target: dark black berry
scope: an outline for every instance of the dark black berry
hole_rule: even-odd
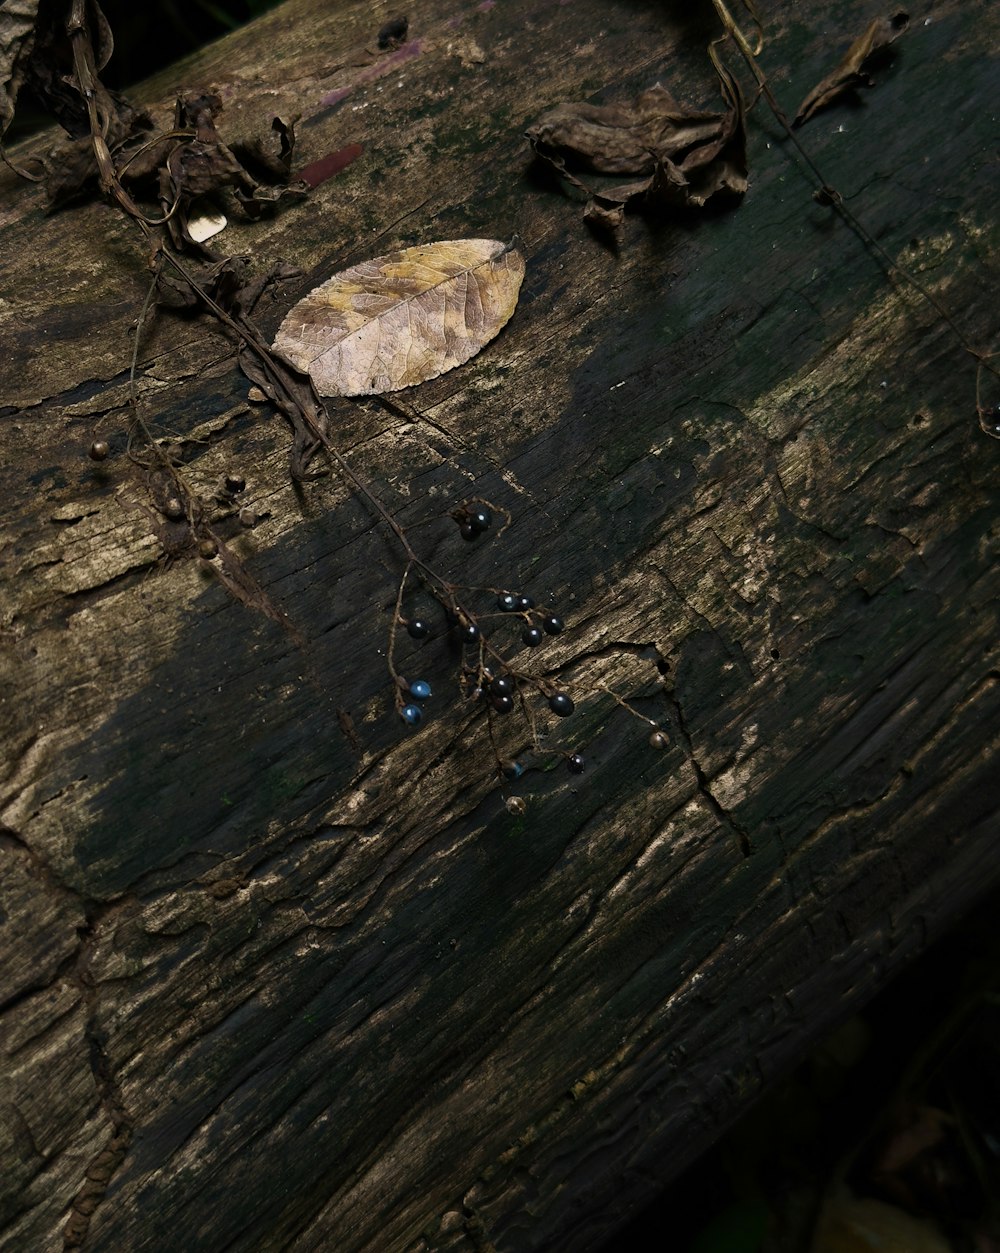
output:
[[[580,774],[584,772],[585,766],[585,760],[583,756],[577,753],[570,756],[567,760],[567,768],[570,773],[575,774]]]
[[[521,776],[524,772],[525,768],[523,764],[515,760],[507,759],[502,762],[500,768],[504,777],[510,780],[514,780]]]
[[[232,493],[239,493],[246,489],[246,479],[241,475],[234,472],[229,472],[225,478],[225,485],[227,490]]]
[[[214,539],[209,537],[201,540],[199,544],[199,552],[202,558],[209,560],[215,557],[218,553],[218,544]]]
[[[514,707],[514,700],[512,696],[508,695],[495,695],[491,694],[491,703],[495,711],[500,714],[506,714],[511,712]]]
[[[460,534],[464,541],[474,541],[480,533],[469,521],[465,521],[460,524]]]
[[[184,507],[179,498],[171,497],[165,503],[163,507],[163,512],[170,520],[178,520],[184,517]]]
[[[492,523],[492,513],[488,508],[482,507],[469,511],[467,520],[469,524],[475,532],[481,533],[489,529]]]
[[[489,684],[491,695],[502,696],[512,696],[515,690],[515,683],[513,679],[510,675],[504,674],[492,679]]]
[[[516,598],[516,607],[517,611],[523,612],[534,608],[535,602],[531,596],[521,595]]]
[[[542,623],[544,630],[547,634],[555,635],[563,631],[564,627],[564,623],[562,619],[555,615],[549,615],[543,618]]]
[[[541,644],[544,638],[544,634],[540,627],[534,626],[528,626],[523,631],[521,635],[522,642],[529,647],[536,647]]]
[[[479,627],[473,623],[465,623],[458,628],[458,637],[464,643],[473,644],[479,639],[480,633]]]
[[[558,692],[549,697],[548,704],[551,711],[558,716],[565,717],[573,713],[575,707],[573,702],[569,696],[564,693]]]
[[[430,627],[428,623],[421,619],[414,619],[407,622],[406,627],[408,634],[414,639],[421,640],[427,638],[430,633]]]
[[[89,454],[90,458],[96,461],[102,461],[108,457],[110,450],[108,443],[102,440],[99,440],[92,443],[89,450]]]
[[[514,612],[517,608],[518,597],[513,594],[508,592],[504,592],[499,595],[497,599],[498,607],[505,612]]]

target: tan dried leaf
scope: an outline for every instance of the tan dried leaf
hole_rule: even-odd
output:
[[[799,127],[815,113],[831,104],[847,91],[862,86],[873,86],[874,82],[869,72],[873,65],[897,38],[904,33],[909,24],[909,13],[900,8],[885,17],[874,19],[862,34],[852,44],[842,60],[833,72],[824,78],[804,99],[792,124]]]
[[[298,368],[309,373],[320,395],[371,395],[405,388],[427,381],[469,360],[502,329],[513,313],[524,274],[524,258],[513,247],[492,239],[447,240],[408,248],[351,267],[321,284],[294,306],[280,326],[272,347]]]

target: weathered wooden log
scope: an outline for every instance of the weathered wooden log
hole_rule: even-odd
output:
[[[998,11],[944,0],[906,36],[877,90],[811,120],[801,140],[886,254],[912,272],[952,317],[952,326],[826,205],[762,104],[750,117],[751,188],[739,208],[676,222],[627,221],[617,252],[589,235],[577,205],[534,178],[521,132],[548,105],[597,93],[621,100],[660,78],[693,103],[716,106],[706,43],[716,32],[710,7],[525,1],[420,4],[401,48],[377,49],[382,6],[294,0],[139,92],[166,112],[176,88],[219,90],[230,135],[298,113],[302,162],[359,142],[364,155],[301,204],[225,232],[225,250],[306,269],[258,312],[270,333],[294,299],[341,266],[418,240],[519,234],[529,266],[515,319],[477,359],[386,406],[376,401],[332,403],[335,443],[434,566],[464,585],[514,588],[564,613],[568,630],[515,663],[572,691],[578,710],[562,723],[538,713],[547,745],[586,756],[579,777],[559,757],[524,755],[531,734],[519,714],[493,721],[500,754],[529,764],[517,781],[499,779],[482,702],[463,697],[441,613],[415,589],[407,611],[434,611],[435,638],[398,648],[399,672],[433,682],[425,726],[409,734],[396,716],[384,652],[403,565],[394,537],[336,474],[291,483],[284,421],[247,397],[229,334],[208,318],[158,314],[139,339],[140,409],[208,505],[260,597],[219,579],[180,521],[164,517],[125,448],[132,335],[149,280],[142,237],[115,208],[93,201],[48,214],[39,188],[2,175],[3,712],[0,1244],[6,1249],[592,1250],[831,1025],[859,1004],[998,877],[996,443],[979,431],[975,361],[959,340],[995,350],[998,235],[993,157]],[[865,5],[809,2],[766,13],[765,66],[789,112],[871,15]],[[448,511],[474,495],[511,512],[505,532],[463,545]],[[230,471],[247,479],[236,502],[212,494]],[[493,641],[514,648],[500,617],[482,617]],[[95,438],[112,446],[106,462],[86,457]],[[490,594],[467,593],[476,612],[493,612]],[[649,747],[650,723],[670,737],[665,750]]]

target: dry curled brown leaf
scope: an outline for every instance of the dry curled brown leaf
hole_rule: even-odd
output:
[[[831,104],[847,91],[863,86],[875,86],[869,71],[873,64],[908,27],[910,14],[899,8],[885,17],[874,19],[862,35],[855,40],[835,70],[828,75],[805,97],[792,124],[799,127],[819,110]]]
[[[467,361],[501,330],[513,313],[524,272],[524,259],[513,247],[494,240],[449,240],[408,248],[351,267],[314,289],[290,311],[280,326],[273,348],[299,369],[308,372],[321,395],[369,395],[402,389],[427,381]]]
[[[699,208],[720,191],[740,196],[747,188],[743,100],[737,82],[720,62],[714,61],[727,107],[721,112],[704,112],[685,108],[659,83],[646,90],[630,104],[599,106],[583,103],[567,103],[554,106],[525,132],[537,156],[590,197],[584,214],[588,221],[606,227],[620,226],[626,205],[633,203],[654,211],[675,207]],[[599,174],[640,176],[627,182],[593,190],[571,171],[584,170]]]

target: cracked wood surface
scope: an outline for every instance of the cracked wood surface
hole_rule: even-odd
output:
[[[308,272],[261,313],[271,332],[295,298],[340,266],[430,238],[520,235],[529,267],[515,319],[478,359],[387,406],[369,400],[332,409],[337,443],[436,564],[470,583],[514,586],[560,607],[571,626],[537,658],[554,675],[577,678],[578,710],[556,737],[588,757],[585,776],[532,769],[512,788],[498,786],[479,712],[446,694],[451,659],[440,639],[413,651],[436,693],[425,729],[401,733],[382,656],[401,566],[388,538],[335,476],[290,486],[282,421],[249,402],[227,338],[207,322],[160,316],[140,345],[142,405],[206,497],[231,466],[245,475],[255,529],[221,519],[247,568],[305,640],[237,602],[183,546],[184,529],[157,518],[123,448],[130,337],[146,285],[141,240],[108,206],[87,203],[48,217],[37,189],[2,175],[3,747],[0,1005],[0,1248],[339,1251],[591,1250],[774,1078],[998,878],[996,444],[976,432],[973,364],[928,306],[884,274],[860,240],[818,204],[761,106],[750,119],[751,192],[736,211],[655,229],[630,219],[618,255],[593,241],[576,206],[531,179],[521,132],[548,105],[598,92],[623,100],[657,79],[711,107],[710,26],[637,3],[426,3],[410,11],[410,43],[379,57],[372,5],[293,1],[147,86],[144,97],[167,107],[177,86],[220,90],[229,134],[299,112],[302,163],[357,141],[365,155],[298,207],[221,236],[228,250],[297,262]],[[837,107],[802,131],[803,141],[880,242],[940,296],[972,342],[995,343],[996,212],[991,126],[1000,18],[989,6],[944,1],[901,42],[895,66],[860,108]],[[765,63],[785,104],[799,100],[867,9],[810,2],[769,17]],[[475,549],[458,541],[447,510],[471,494],[510,508],[514,526]],[[663,753],[600,686],[612,687],[671,734]],[[99,467],[85,457],[95,435],[114,447]],[[528,800],[523,817],[504,806],[512,791]]]

